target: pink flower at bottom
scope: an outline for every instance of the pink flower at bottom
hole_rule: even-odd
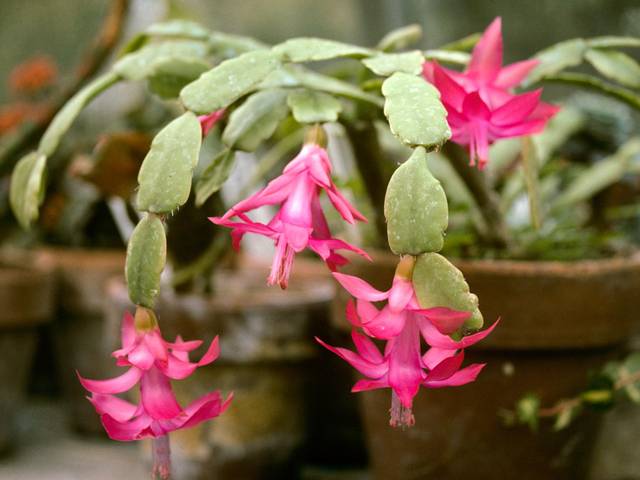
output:
[[[177,402],[169,380],[181,380],[191,375],[198,367],[212,363],[219,355],[218,337],[214,339],[206,352],[198,362],[189,362],[188,353],[203,344],[200,340],[184,342],[179,336],[174,343],[166,342],[154,320],[147,323],[148,328],[137,329],[132,315],[128,312],[124,315],[122,327],[122,348],[113,352],[117,365],[130,367],[123,375],[107,380],[92,380],[83,378],[78,374],[81,384],[92,394],[88,398],[100,416],[105,429],[111,440],[130,441],[151,437],[161,437],[174,430],[191,427],[220,415],[229,405],[232,395],[223,401],[218,391],[208,393],[184,408]],[[137,405],[113,395],[132,389],[138,383],[140,387],[140,400]]]
[[[459,341],[452,340],[449,336],[442,334],[425,318],[410,316],[397,336],[387,340],[383,354],[369,337],[352,330],[352,337],[357,353],[347,349],[331,346],[316,337],[317,341],[346,361],[367,378],[357,381],[351,392],[355,392],[383,388],[391,388],[393,393],[392,399],[391,426],[403,425],[408,426],[414,424],[411,412],[413,401],[421,386],[428,388],[437,388],[459,386],[475,381],[485,364],[473,364],[461,369],[464,356],[464,349],[478,342],[490,334],[498,322],[481,332],[465,337]],[[431,347],[425,354],[421,354],[421,335],[428,343],[435,341],[439,347]],[[349,302],[347,316],[355,315],[353,303]]]
[[[471,167],[477,163],[481,169],[487,164],[489,146],[498,139],[530,135],[542,131],[548,121],[560,108],[540,101],[541,89],[517,95],[513,94],[511,90],[523,81],[528,74],[539,63],[536,59],[517,62],[502,68],[503,46],[501,27],[501,20],[498,16],[485,31],[473,51],[470,63],[464,73],[440,67],[436,62],[425,62],[423,66],[423,76],[438,89],[448,114],[447,120],[452,130],[452,141],[469,148],[470,161]]]
[[[202,115],[198,117],[198,119],[201,125],[202,133],[203,138],[208,135],[208,134],[218,122],[224,115],[226,111],[225,109],[219,109],[207,115]]]
[[[286,167],[281,175],[273,180],[262,190],[235,205],[221,217],[213,217],[209,219],[215,224],[231,228],[234,248],[238,249],[241,240],[246,233],[260,234],[273,240],[276,248],[268,281],[270,285],[277,284],[286,289],[291,271],[295,254],[309,248],[321,257],[330,269],[334,270],[339,266],[347,263],[347,259],[335,251],[342,249],[352,251],[368,259],[366,252],[344,241],[332,237],[326,218],[320,204],[320,192],[325,191],[333,206],[347,223],[353,223],[357,220],[366,221],[365,217],[352,206],[339,191],[331,179],[331,164],[326,150],[313,142],[303,146],[301,151]],[[279,210],[268,224],[259,223],[250,219],[246,213],[262,206],[280,204]]]

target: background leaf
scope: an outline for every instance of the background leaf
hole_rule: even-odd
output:
[[[288,113],[288,108],[286,103],[287,91],[279,89],[261,91],[252,95],[238,108],[230,115],[229,120],[223,134],[222,139],[226,146],[249,152],[256,150],[262,141],[270,137],[275,131],[278,125]]]
[[[342,104],[332,96],[325,93],[303,89],[294,91],[288,94],[287,102],[292,111],[294,118],[301,123],[334,122],[338,120],[338,115],[342,109]]]
[[[523,86],[526,87],[542,79],[544,76],[557,73],[568,67],[580,65],[582,62],[584,54],[587,48],[585,41],[581,39],[574,39],[556,44],[536,54],[534,58],[539,59],[539,64],[533,69],[523,83]]]
[[[362,60],[363,64],[373,72],[378,75],[384,76],[388,76],[396,72],[403,72],[415,75],[419,74],[422,70],[422,66],[424,58],[421,52],[417,51],[398,53],[384,53]]]
[[[227,106],[250,91],[263,80],[280,65],[276,56],[269,50],[254,50],[223,62],[184,88],[180,95],[184,104],[188,109],[200,114],[206,114]]]
[[[12,174],[10,189],[10,203],[14,214],[22,227],[26,229],[38,218],[38,210],[43,197],[44,187],[44,176],[46,161],[45,155],[35,152],[31,152],[19,160]]]
[[[202,206],[210,196],[217,192],[228,178],[234,165],[235,155],[234,151],[225,149],[215,156],[210,165],[204,170],[196,183],[195,192],[196,196],[195,201],[197,207]]]
[[[585,57],[590,64],[603,75],[618,82],[623,85],[633,88],[640,88],[640,65],[631,57],[621,52],[595,49],[591,49],[586,52]]]
[[[298,62],[319,61],[348,56],[357,57],[369,56],[373,52],[368,49],[357,46],[331,40],[316,38],[293,38],[273,47],[273,52],[277,55],[284,61]]]

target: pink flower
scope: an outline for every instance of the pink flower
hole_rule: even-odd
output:
[[[497,322],[484,331],[465,337],[460,342],[440,333],[425,317],[410,316],[406,320],[400,333],[387,341],[383,355],[372,340],[354,330],[352,336],[357,352],[331,346],[316,337],[317,341],[349,363],[367,378],[357,381],[351,392],[355,392],[383,388],[392,388],[391,426],[409,426],[413,424],[413,417],[411,413],[413,399],[418,393],[420,386],[428,388],[437,388],[459,386],[475,381],[485,364],[474,364],[460,369],[464,356],[463,349],[476,343],[488,335],[495,327]],[[421,351],[421,334],[427,343],[434,341],[441,347],[432,347],[423,355]],[[358,315],[353,312],[353,302],[347,306],[349,316]]]
[[[528,135],[540,132],[552,116],[558,111],[558,107],[540,102],[541,89],[518,95],[512,94],[512,89],[517,86],[538,63],[538,60],[526,60],[502,67],[503,46],[501,30],[501,20],[498,16],[485,31],[472,53],[471,60],[465,72],[458,72],[441,67],[435,62],[425,62],[423,66],[423,75],[429,82],[433,83],[440,92],[443,103],[448,113],[448,122],[452,131],[452,141],[468,147],[472,167],[478,160],[479,168],[483,168],[488,160],[488,147],[497,139]]]
[[[178,403],[172,390],[170,380],[181,380],[192,374],[197,367],[209,364],[219,356],[218,337],[214,339],[206,352],[198,362],[189,362],[188,353],[203,344],[198,340],[184,342],[179,336],[173,344],[163,340],[153,314],[146,310],[142,310],[143,328],[134,325],[134,317],[128,312],[124,315],[122,327],[122,348],[113,352],[117,365],[129,367],[121,376],[106,380],[89,380],[78,375],[81,383],[92,395],[88,398],[98,413],[109,437],[114,440],[129,441],[150,437],[156,438],[178,429],[191,427],[220,415],[229,405],[232,394],[223,402],[218,391],[208,393],[184,408]],[[131,390],[138,382],[140,386],[140,402],[136,405],[113,395]]]
[[[301,151],[286,167],[281,175],[270,182],[265,188],[234,206],[224,216],[209,218],[213,223],[231,228],[234,248],[238,248],[244,233],[256,233],[273,239],[276,249],[268,282],[271,286],[277,282],[282,288],[286,288],[292,267],[294,255],[308,247],[321,257],[332,271],[339,266],[347,263],[347,259],[334,251],[341,249],[351,250],[369,259],[364,251],[341,240],[332,237],[325,216],[321,207],[319,195],[321,191],[325,191],[331,203],[346,222],[353,223],[357,220],[367,221],[342,195],[331,180],[331,164],[326,150],[315,143],[304,144]],[[252,221],[245,213],[262,206],[280,204],[280,209],[268,224]],[[236,216],[240,221],[230,220]]]
[[[464,357],[463,350],[483,339],[494,329],[498,321],[486,330],[464,337],[457,342],[448,336],[458,330],[471,313],[457,311],[444,307],[422,309],[418,304],[412,281],[415,257],[405,256],[399,262],[391,289],[385,292],[377,290],[358,277],[337,273],[333,275],[349,293],[357,298],[357,305],[352,300],[347,304],[346,315],[352,325],[363,330],[368,336],[387,340],[383,355],[372,340],[354,329],[351,334],[358,353],[330,346],[319,339],[317,341],[349,363],[367,378],[359,381],[352,387],[353,392],[382,388],[392,388],[391,426],[413,425],[413,417],[411,411],[413,400],[421,387],[434,388],[463,385],[474,381],[484,365],[476,364],[460,369]],[[421,336],[430,348],[423,355],[421,351]],[[388,302],[380,310],[370,302],[384,301]]]
[[[198,117],[202,130],[202,136],[205,137],[210,131],[225,114],[225,109],[220,109],[207,115],[203,115]]]
[[[469,312],[461,312],[442,307],[424,309],[420,307],[415,294],[412,281],[412,272],[416,257],[406,256],[401,259],[396,270],[391,288],[385,292],[378,291],[363,280],[354,276],[338,273],[333,274],[336,279],[349,293],[357,299],[357,306],[347,308],[347,317],[353,326],[361,328],[370,336],[382,339],[391,339],[400,334],[408,320],[413,318],[419,321],[426,319],[429,323],[435,325],[441,333],[450,334],[458,330],[469,316]],[[387,300],[386,305],[380,310],[370,302],[378,302]]]

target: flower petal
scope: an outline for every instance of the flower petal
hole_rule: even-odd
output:
[[[209,347],[205,353],[197,363],[199,367],[200,366],[208,365],[217,359],[220,353],[219,342],[219,338],[217,335],[212,341]]]
[[[444,334],[449,335],[458,330],[471,315],[471,312],[459,311],[451,309],[447,307],[435,307],[431,308],[415,310],[415,312],[425,316],[427,321],[429,321],[434,324],[438,331]]]
[[[494,83],[495,86],[500,88],[509,89],[515,87],[520,84],[529,73],[539,64],[539,60],[535,59],[528,60],[522,61],[508,65],[501,69]]]
[[[108,435],[112,440],[121,441],[129,441],[138,440],[147,437],[154,436],[149,427],[151,426],[153,419],[147,415],[142,415],[128,422],[120,422],[107,414],[103,414],[101,418],[102,423]]]
[[[92,403],[98,414],[107,414],[119,422],[125,422],[131,420],[136,414],[139,408],[138,406],[120,398],[110,395],[94,394],[86,398]]]
[[[457,350],[451,349],[443,349],[435,347],[430,347],[427,351],[422,357],[422,362],[424,366],[428,369],[433,369],[440,363],[444,360],[456,354]]]
[[[136,367],[131,367],[127,372],[117,377],[105,380],[96,380],[86,379],[80,376],[79,372],[76,372],[80,382],[85,389],[93,393],[100,394],[112,394],[121,393],[129,390],[142,378],[142,371]]]
[[[448,73],[448,72],[435,61],[433,68],[434,78],[434,83],[441,95],[443,101],[452,106],[456,110],[461,110],[463,102],[467,94],[463,87],[458,84]]]
[[[376,380],[362,379],[358,380],[354,385],[350,391],[354,393],[369,390],[384,388],[389,388],[389,384],[387,379],[384,377],[381,379]]]
[[[333,275],[336,280],[353,296],[359,299],[371,301],[381,301],[387,299],[389,295],[389,292],[382,292],[372,287],[366,282],[358,277],[335,272]]]
[[[372,363],[383,363],[383,358],[378,348],[374,343],[374,342],[364,335],[360,334],[354,330],[352,332],[352,338],[355,346],[357,350],[361,357],[368,361]]]
[[[414,295],[414,289],[411,281],[400,277],[394,277],[392,287],[389,292],[388,299],[388,305],[392,311],[397,312],[404,310],[407,306]]]
[[[424,385],[429,388],[439,388],[446,387],[461,386],[475,381],[480,372],[486,364],[473,364],[460,370],[445,380],[425,380]]]
[[[170,419],[180,414],[182,410],[175,397],[168,378],[157,367],[153,367],[142,376],[140,383],[141,400],[145,410],[153,419]]]
[[[513,98],[491,113],[491,123],[498,126],[511,125],[523,122],[536,108],[540,101],[542,89],[538,89],[533,91],[513,96]]]
[[[502,66],[503,47],[501,27],[501,18],[497,16],[487,28],[473,50],[472,55],[467,71],[468,74],[476,78],[478,82],[488,84],[494,81],[498,75]]]
[[[126,311],[123,317],[121,329],[121,340],[123,349],[127,349],[133,345],[136,339],[136,333],[134,325],[134,318],[132,314],[128,311]]]
[[[381,378],[387,371],[387,365],[383,363],[381,364],[375,364],[366,360],[355,353],[349,350],[342,348],[330,346],[317,337],[315,337],[316,341],[326,348],[334,353],[347,362],[365,376],[373,378]]]
[[[464,350],[461,350],[459,353],[444,359],[440,362],[426,375],[425,380],[430,381],[439,381],[448,379],[459,370],[464,358]]]
[[[420,322],[420,330],[425,340],[430,346],[438,348],[456,350],[466,348],[480,341],[490,334],[500,321],[499,319],[492,325],[486,329],[477,333],[463,337],[460,341],[456,341],[450,338],[449,336],[441,334],[434,325],[429,322]]]

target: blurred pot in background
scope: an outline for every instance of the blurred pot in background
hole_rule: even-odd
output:
[[[54,341],[58,379],[67,408],[66,412],[73,428],[84,433],[99,433],[103,431],[99,418],[85,397],[84,390],[77,380],[76,371],[86,372],[93,378],[102,378],[108,376],[113,369],[106,350],[101,340],[105,330],[103,307],[105,299],[105,286],[107,279],[124,271],[125,251],[116,249],[110,250],[58,249],[42,249],[38,254],[54,268],[57,286],[56,305],[56,317],[52,336]]]
[[[5,419],[0,423],[0,453],[4,453],[11,448],[16,440],[16,417],[24,402],[32,364],[38,340],[37,327],[51,321],[53,313],[53,302],[54,280],[50,265],[42,261],[35,261],[33,256],[25,252],[3,254],[0,258],[0,332],[0,400],[0,408]]]

